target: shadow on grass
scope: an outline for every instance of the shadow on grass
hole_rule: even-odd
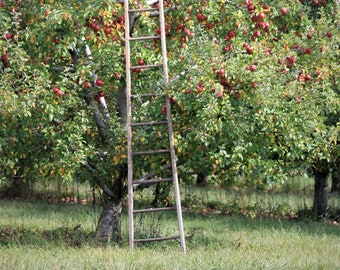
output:
[[[85,243],[89,243],[93,242],[93,233],[81,229],[80,224],[73,228],[62,227],[52,230],[34,229],[28,228],[24,228],[12,227],[0,228],[0,245],[4,246],[17,245],[31,245],[38,246],[42,247],[50,245],[63,245],[73,247],[82,247]]]

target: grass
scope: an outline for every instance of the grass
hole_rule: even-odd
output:
[[[111,244],[105,247],[97,247],[90,241],[100,212],[99,206],[65,203],[59,204],[13,200],[0,200],[0,269],[146,269],[150,270],[157,269],[284,269],[340,269],[340,225],[329,222],[316,222],[304,218],[291,220],[287,214],[296,213],[304,207],[310,207],[312,197],[304,187],[299,191],[295,188],[296,193],[282,189],[279,193],[251,191],[192,189],[190,197],[188,190],[183,190],[183,202],[186,210],[183,214],[186,235],[191,235],[187,239],[187,253],[184,257],[176,241],[161,242],[139,247],[133,252],[129,251],[127,240],[127,219],[125,211],[122,217],[123,241],[119,244]],[[171,212],[149,219],[145,218],[144,222],[162,223],[162,230],[169,231],[176,230],[176,218]],[[339,197],[334,196],[330,199],[332,207],[339,207]],[[157,225],[149,223],[150,227],[146,224],[146,229],[158,229]]]
[[[340,260],[338,251],[340,247],[340,236],[339,227],[329,224],[309,222],[296,222],[265,219],[250,219],[242,217],[208,216],[208,217],[185,214],[185,224],[187,228],[199,226],[192,241],[187,243],[188,254],[184,256],[180,253],[178,245],[173,242],[166,244],[158,244],[138,249],[131,254],[126,245],[118,247],[112,246],[105,248],[96,248],[89,246],[84,246],[80,248],[69,247],[61,243],[47,242],[39,245],[29,244],[13,244],[0,247],[0,269],[339,269]]]

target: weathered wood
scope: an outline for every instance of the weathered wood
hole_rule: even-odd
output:
[[[173,240],[178,239],[181,237],[179,236],[167,236],[169,237],[164,237],[152,238],[138,239],[134,239],[134,242],[138,243],[147,242],[161,241],[168,240]]]
[[[169,79],[167,61],[166,38],[164,15],[164,6],[162,0],[158,4],[160,32],[160,36],[140,37],[132,38],[129,28],[131,24],[131,12],[142,12],[156,9],[129,10],[129,1],[124,1],[125,19],[125,42],[126,48],[125,52],[126,58],[126,78],[127,82],[126,86],[127,110],[127,120],[128,160],[128,202],[129,208],[128,212],[129,222],[129,245],[131,250],[135,249],[133,244],[137,241],[152,241],[147,239],[134,240],[134,213],[140,213],[160,211],[171,210],[176,210],[177,214],[180,242],[183,253],[185,253],[185,239],[182,218],[182,214],[179,190],[174,142],[174,138],[172,128],[172,120],[170,108],[171,106],[169,96],[165,96],[166,115],[167,120],[163,122],[152,121],[140,123],[132,123],[131,102],[132,95],[131,84],[131,71],[135,69],[158,68],[163,68],[164,86],[169,87]],[[133,190],[140,185],[141,185],[142,181],[135,182],[133,178],[133,157],[137,155],[148,155],[161,154],[164,153],[170,153],[170,167],[172,170],[172,178],[175,196],[176,207],[157,208],[134,210]],[[143,150],[137,149],[133,151],[132,148],[132,127],[135,126],[154,125],[155,124],[162,124],[167,125],[168,129],[169,149]],[[130,45],[130,41],[141,41],[155,38],[160,39],[161,43],[162,63],[153,65],[131,66],[130,62],[131,56]],[[163,237],[155,239],[162,240],[168,239]],[[159,183],[158,179],[152,182]],[[137,93],[134,94],[138,97]]]

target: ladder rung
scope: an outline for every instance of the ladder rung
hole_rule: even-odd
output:
[[[133,155],[140,155],[155,154],[168,153],[171,151],[168,149],[162,149],[158,150],[154,150],[142,151],[132,152]]]
[[[144,12],[153,11],[157,11],[160,9],[158,8],[143,8],[139,9],[129,9],[129,12],[133,13],[134,12]]]
[[[165,96],[165,94],[151,93],[147,93],[145,94],[132,94],[131,97],[132,98],[149,97],[160,96]]]
[[[133,210],[133,213],[140,213],[155,212],[168,211],[172,210],[176,210],[176,207],[163,207],[161,208],[155,208],[143,209]]]
[[[159,39],[162,37],[158,35],[154,36],[146,36],[134,37],[130,37],[129,40],[132,41],[139,41],[146,40]]]
[[[166,240],[174,240],[180,238],[180,236],[170,236],[166,237],[162,237],[154,238],[138,239],[134,239],[134,242],[137,242],[135,243],[140,242],[138,243],[145,242],[161,241]]]
[[[162,182],[166,182],[173,181],[173,178],[161,178],[159,179],[140,180],[136,180],[132,182],[134,186],[136,184],[140,185],[145,184],[145,185],[158,183]]]
[[[143,122],[135,123],[131,123],[131,126],[144,126],[159,125],[166,124],[169,122],[165,121],[153,121],[149,122]]]
[[[139,69],[152,68],[159,67],[163,67],[163,64],[157,64],[153,65],[143,65],[139,66],[141,65],[135,66],[131,66],[130,69]]]

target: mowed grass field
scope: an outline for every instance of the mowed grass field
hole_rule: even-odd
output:
[[[122,242],[118,244],[110,244],[104,247],[95,246],[92,241],[93,234],[100,211],[98,206],[75,204],[58,204],[9,200],[1,200],[0,205],[0,269],[130,269],[264,269],[340,269],[340,226],[327,221],[317,222],[307,219],[294,219],[266,216],[253,217],[246,215],[232,214],[207,207],[192,209],[185,208],[183,215],[185,231],[187,236],[187,252],[184,256],[180,250],[179,243],[174,240],[137,247],[133,253],[129,250],[127,240],[127,219],[125,211],[122,216]],[[252,205],[249,209],[270,207],[274,205],[275,195],[256,195],[245,194],[238,196],[234,193],[230,200],[238,200]],[[158,223],[162,224],[166,232],[176,231],[176,221],[175,214],[168,213],[164,216],[145,219],[149,225],[140,225],[145,230],[158,230]],[[301,195],[291,196],[285,199],[292,203],[301,203]],[[207,199],[223,200],[218,195]],[[278,197],[279,203],[284,200],[281,193]],[[251,200],[247,198],[255,198],[259,204]],[[217,205],[215,200],[210,206]],[[338,202],[336,197],[332,202]]]

